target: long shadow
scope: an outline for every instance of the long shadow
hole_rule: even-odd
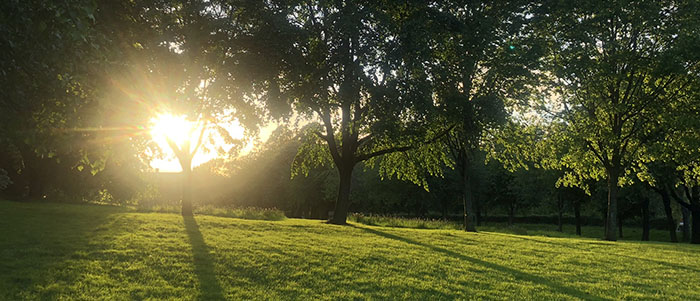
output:
[[[183,216],[186,231],[192,248],[193,256],[194,269],[198,279],[200,291],[199,300],[225,300],[222,289],[216,275],[213,261],[209,253],[209,247],[205,243],[196,221],[193,216]]]
[[[648,258],[633,256],[628,255],[616,252],[609,252],[608,255],[624,257],[634,260],[640,260],[659,265],[665,266],[669,266],[676,269],[687,270],[695,272],[700,272],[700,269],[695,268],[691,266],[687,266],[670,262],[664,261]],[[529,237],[516,236],[507,234],[497,233],[491,233],[489,234],[504,236],[514,239],[518,239],[537,243],[550,245],[556,247],[562,247],[571,249],[576,250],[581,250],[581,246],[573,246],[569,244],[561,243],[557,242],[540,240],[535,238]],[[593,241],[582,241],[581,244],[590,245],[601,245],[600,243]],[[612,244],[602,244],[602,246],[608,247],[613,246]],[[587,250],[591,252],[593,250]]]
[[[52,300],[60,298],[58,291],[40,289],[56,282],[57,277],[68,283],[79,282],[86,270],[84,258],[102,260],[101,251],[106,248],[103,242],[110,237],[126,231],[125,227],[115,222],[115,215],[126,212],[125,208],[90,205],[80,205],[45,202],[28,202],[0,201],[0,265],[0,300],[12,300],[33,299]]]
[[[556,291],[562,292],[568,295],[589,300],[612,300],[610,299],[593,295],[576,289],[559,284],[543,277],[527,273],[511,268],[497,264],[460,254],[450,250],[416,241],[411,239],[365,227],[353,226],[364,231],[390,239],[396,240],[426,248],[451,256],[455,258],[483,266],[487,268],[512,275],[517,279],[530,282],[537,284],[543,284]]]

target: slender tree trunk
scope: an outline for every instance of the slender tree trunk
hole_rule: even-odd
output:
[[[649,241],[650,223],[649,203],[649,199],[645,197],[644,197],[642,201],[642,227],[643,231],[641,240],[644,241]]]
[[[700,244],[700,187],[695,186],[691,188],[690,202],[691,208],[692,217],[691,215],[692,222],[691,244]]]
[[[31,146],[20,142],[17,146],[20,152],[20,153],[24,167],[23,173],[26,183],[26,189],[20,189],[24,197],[29,200],[38,200],[43,198],[44,192],[44,181],[41,170],[41,161],[36,154]]]
[[[682,220],[683,224],[681,228],[682,232],[682,238],[684,242],[688,242],[690,239],[690,210],[682,206],[681,205]]]
[[[474,207],[469,172],[468,168],[469,164],[468,156],[465,154],[464,156],[462,169],[463,183],[463,194],[464,216],[464,230],[468,232],[476,232],[476,216],[474,213]]]
[[[514,223],[514,217],[515,209],[515,205],[513,200],[512,199],[509,206],[509,210],[508,223],[509,225],[513,225]]]
[[[691,241],[689,241],[693,244],[700,244],[700,207],[696,206],[695,206],[691,212],[692,212],[692,216],[691,218],[692,222]]]
[[[335,208],[333,216],[329,222],[330,224],[345,225],[346,223],[347,217],[350,204],[350,192],[352,176],[352,166],[344,166],[338,168],[340,180],[338,194]]]
[[[482,220],[481,203],[475,200],[476,219],[476,222],[477,226],[481,226]]]
[[[623,237],[623,222],[622,218],[619,218],[618,223],[619,234],[618,234],[620,239],[624,238]]]
[[[183,162],[182,167],[183,171],[182,172],[182,203],[181,212],[182,216],[193,216],[192,201],[192,177],[191,158],[187,161]]]
[[[581,230],[580,208],[581,203],[577,200],[575,200],[574,203],[574,211],[576,227],[576,234],[580,236],[582,235]]]
[[[616,223],[618,219],[617,204],[618,182],[619,174],[616,168],[608,169],[608,203],[606,221],[605,240],[612,241],[617,241],[616,230]],[[622,228],[620,224],[620,234]]]
[[[40,175],[41,173],[37,168],[33,167],[29,170],[30,180],[29,186],[28,197],[30,200],[39,200],[43,199],[45,190],[44,187],[44,181]]]
[[[563,220],[562,222],[563,214],[563,201],[562,197],[558,197],[557,199],[558,215],[558,221],[557,219],[558,225],[558,230],[559,232],[563,232]]]
[[[448,198],[440,198],[439,201],[441,213],[441,219],[447,221],[448,219],[447,213],[448,209]]]
[[[667,224],[670,236],[671,242],[677,243],[678,241],[676,230],[676,224],[673,217],[671,205],[671,200],[669,194],[667,190],[663,188],[658,191],[662,198],[663,203],[666,216]]]

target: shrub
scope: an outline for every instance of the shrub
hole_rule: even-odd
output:
[[[286,219],[284,212],[278,209],[274,208],[244,207],[224,207],[209,205],[205,205],[201,206],[195,206],[192,211],[196,214],[246,219],[253,220],[259,220],[278,221]],[[142,212],[175,213],[180,213],[182,209],[178,206],[172,205],[154,204],[150,205],[140,204],[136,209],[137,211]]]
[[[366,215],[358,213],[354,213],[349,216],[348,220],[355,222],[368,225],[390,227],[406,228],[429,229],[460,229],[462,224],[452,221],[447,221],[439,219],[404,218],[395,216],[375,215]]]
[[[277,221],[286,219],[284,212],[278,209],[274,208],[244,207],[218,207],[210,205],[195,207],[194,212],[198,214],[210,215],[217,216],[239,218],[244,219]]]

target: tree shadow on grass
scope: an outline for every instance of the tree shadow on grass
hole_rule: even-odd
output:
[[[68,291],[66,285],[79,281],[85,274],[85,258],[99,254],[103,248],[102,242],[107,238],[125,231],[124,227],[114,222],[118,220],[118,215],[128,211],[123,208],[92,205],[81,205],[54,203],[24,202],[1,201],[0,207],[0,263],[0,300],[13,300],[34,299],[51,300],[60,299],[60,294]]]
[[[369,233],[384,237],[390,239],[396,240],[426,248],[455,258],[473,263],[503,273],[509,274],[520,280],[548,286],[551,290],[561,292],[574,297],[582,298],[588,300],[611,300],[606,298],[590,294],[552,281],[543,277],[531,274],[505,266],[470,257],[453,251],[414,240],[396,235],[365,227],[353,226]]]
[[[196,221],[193,216],[185,216],[184,219],[185,228],[192,248],[194,269],[196,275],[199,282],[199,287],[200,291],[199,300],[225,300],[222,289],[216,275],[213,261],[209,253],[210,248],[205,243]]]
[[[570,244],[555,242],[558,238],[553,241],[548,241],[529,237],[498,233],[489,233],[495,235],[506,236],[513,239],[518,239],[526,241],[549,245],[555,248],[560,248],[562,247],[579,251],[583,250],[585,251],[592,252],[595,250],[589,249],[583,249],[581,245],[594,246],[598,246],[598,248],[610,247],[614,247],[616,243],[612,242],[582,241],[573,246]],[[695,272],[700,272],[700,270],[691,266],[678,264],[671,262],[642,257],[628,255],[617,252],[608,252],[607,255],[624,257],[635,261],[642,260],[650,263],[682,270],[689,270]]]

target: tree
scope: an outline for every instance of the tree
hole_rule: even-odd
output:
[[[207,123],[191,127],[188,133],[187,132],[188,139],[184,139],[181,144],[179,144],[169,137],[166,138],[169,146],[176,156],[181,167],[182,171],[182,187],[181,212],[183,216],[192,216],[192,196],[191,192],[192,174],[192,160],[197,153],[202,144],[203,139],[207,128]],[[199,133],[194,144],[193,145],[189,138],[192,137],[192,133],[198,129]]]
[[[438,1],[434,5],[439,12],[432,37],[435,60],[430,66],[431,77],[435,78],[437,96],[442,115],[448,124],[454,124],[454,129],[444,140],[444,147],[448,149],[460,173],[463,190],[464,231],[476,231],[476,220],[474,195],[470,188],[474,179],[469,167],[475,158],[475,153],[480,147],[482,137],[487,129],[497,126],[505,121],[506,114],[504,104],[505,98],[520,98],[528,93],[528,84],[534,83],[537,77],[532,71],[537,69],[537,59],[539,55],[540,45],[532,39],[527,16],[531,8],[524,1],[504,1],[488,4],[478,1]]]
[[[672,1],[640,1],[632,5],[623,1],[587,1],[572,3],[554,3],[544,7],[547,11],[542,30],[550,39],[553,45],[549,57],[554,90],[550,96],[558,98],[559,112],[549,115],[563,132],[558,139],[567,143],[554,142],[553,146],[565,144],[569,147],[559,164],[572,170],[563,179],[575,185],[585,179],[606,177],[608,184],[608,201],[605,240],[616,240],[617,202],[619,185],[630,181],[631,168],[640,163],[657,128],[654,119],[670,108],[669,103],[689,84],[686,75],[689,69],[697,68],[697,61],[688,59],[688,44],[675,35],[680,32],[684,37],[692,23],[687,21],[686,9],[689,3]],[[542,106],[549,112],[552,107]]]
[[[0,121],[0,140],[4,147],[2,156],[15,157],[18,164],[5,165],[16,187],[17,197],[41,198],[45,195],[45,183],[52,180],[42,176],[42,169],[48,166],[55,167],[62,157],[75,163],[83,158],[74,156],[83,146],[82,134],[66,130],[89,126],[89,120],[81,117],[94,112],[96,83],[90,77],[95,73],[88,65],[100,65],[105,55],[96,50],[108,43],[94,25],[97,5],[92,1],[73,1],[69,3],[38,3],[34,1],[4,1],[0,6],[0,34],[3,38],[0,42],[3,58],[0,62],[0,84],[9,88],[0,90],[0,112],[3,117]],[[69,158],[63,155],[74,154]],[[69,140],[74,143],[66,145]]]
[[[661,162],[651,162],[647,164],[648,175],[651,177],[646,180],[643,176],[641,180],[647,182],[647,187],[658,194],[661,198],[664,208],[668,230],[670,234],[670,238],[671,242],[678,242],[676,231],[677,226],[673,216],[671,204],[671,191],[675,189],[674,185],[672,183],[675,172],[675,168]]]
[[[646,164],[644,169],[639,173],[639,177],[648,183],[656,191],[661,195],[668,215],[670,204],[669,195],[682,206],[682,210],[689,211],[692,217],[691,243],[700,243],[700,133],[700,116],[697,109],[700,105],[700,78],[697,70],[693,72],[690,88],[679,94],[671,105],[673,110],[666,114],[659,117],[659,122],[663,130],[660,133],[661,139],[651,147],[650,155],[657,161]],[[689,225],[687,215],[684,211],[683,217],[684,226]],[[681,193],[676,192],[680,187]],[[670,224],[672,220],[668,218]]]
[[[320,122],[306,137],[306,144],[300,148],[298,160],[294,163],[294,174],[306,174],[312,167],[322,163],[332,163],[339,173],[338,195],[331,223],[345,224],[349,208],[352,174],[356,165],[361,162],[381,165],[380,170],[383,174],[426,183],[420,179],[426,169],[431,173],[440,173],[438,165],[447,159],[439,149],[422,149],[418,146],[429,144],[445,134],[448,129],[437,128],[429,116],[434,107],[428,75],[423,65],[427,46],[414,43],[416,36],[425,35],[420,30],[429,17],[422,4],[409,5],[396,2],[360,2],[350,1],[342,3],[314,1],[301,4],[270,3],[260,10],[269,13],[265,20],[274,24],[264,34],[273,36],[275,48],[265,47],[255,51],[269,51],[268,60],[278,62],[276,72],[270,72],[266,87],[267,106],[273,108],[282,103],[291,103],[297,113],[309,116],[315,115]],[[405,160],[410,149],[415,160]]]
[[[138,1],[126,3],[106,2],[102,8],[124,13],[113,16],[105,16],[104,27],[120,37],[120,46],[126,44],[123,64],[110,69],[109,81],[113,88],[106,96],[105,110],[111,113],[105,120],[119,126],[139,124],[142,130],[130,140],[140,152],[155,156],[165,154],[155,143],[143,143],[152,139],[147,135],[153,119],[160,115],[169,115],[181,123],[189,123],[183,133],[165,133],[168,145],[182,167],[182,215],[192,215],[192,160],[199,150],[216,152],[223,157],[236,152],[238,143],[222,124],[228,122],[239,122],[251,135],[260,120],[243,95],[248,89],[242,86],[255,82],[250,78],[231,80],[232,73],[239,73],[241,68],[229,67],[241,63],[242,59],[233,55],[225,48],[228,43],[239,42],[225,35],[247,25],[248,19],[226,23],[227,17],[247,7],[242,6],[218,5],[199,1],[187,2],[173,0],[160,2]],[[233,148],[227,150],[218,144],[222,141]],[[174,135],[187,137],[185,139],[174,139]]]

